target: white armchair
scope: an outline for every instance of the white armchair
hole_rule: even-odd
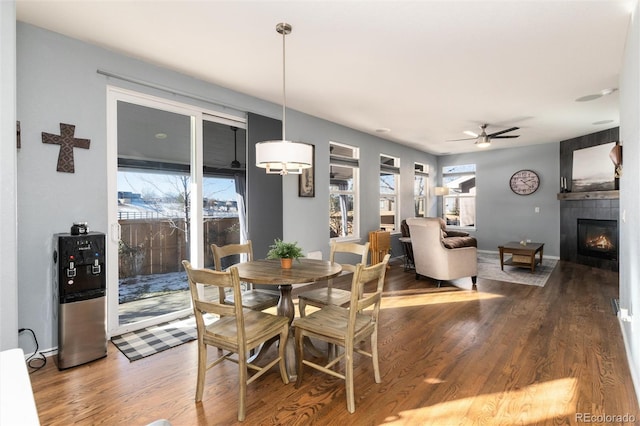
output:
[[[439,218],[407,218],[407,223],[410,229],[411,240],[416,273],[416,279],[423,276],[437,280],[439,287],[442,280],[452,280],[465,277],[471,277],[473,288],[476,289],[477,267],[477,247],[446,248],[443,242],[444,235]]]

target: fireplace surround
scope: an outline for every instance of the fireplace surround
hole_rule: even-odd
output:
[[[618,258],[618,225],[616,220],[584,219],[577,219],[577,249],[579,255],[604,259],[615,260]]]
[[[573,192],[557,194],[560,205],[560,259],[608,270],[619,271],[618,256],[618,229],[619,207],[618,191],[598,191],[587,193]],[[600,253],[601,249],[591,250],[591,252],[586,252],[578,247],[578,219],[585,219],[593,221],[605,221],[609,224],[615,223],[616,227],[612,237],[616,248],[615,255]],[[619,140],[619,128],[614,128],[560,142],[560,176],[566,176],[567,180],[571,182],[573,151]]]

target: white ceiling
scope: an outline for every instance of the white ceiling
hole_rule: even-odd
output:
[[[435,154],[474,151],[474,140],[453,142],[446,140],[464,138],[463,130],[479,132],[478,125],[489,122],[488,133],[516,125],[520,138],[494,140],[490,149],[556,142],[619,125],[618,92],[584,103],[575,99],[617,86],[633,0],[371,1],[137,1],[119,0],[103,1],[17,0],[17,19],[260,98],[282,105],[282,37],[275,30],[276,23],[289,22],[294,30],[286,39],[286,87],[287,107]],[[391,129],[386,133],[376,133],[381,128]]]

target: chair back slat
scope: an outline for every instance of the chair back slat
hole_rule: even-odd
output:
[[[231,305],[221,304],[214,302],[200,300],[196,300],[194,303],[194,308],[203,313],[215,314],[221,316],[231,316],[235,315],[235,307]]]
[[[215,244],[211,244],[211,248],[213,253],[215,268],[216,270],[220,271],[224,269],[223,264],[224,259],[230,256],[243,254],[247,256],[247,261],[253,260],[253,255],[252,244],[249,239],[246,243],[240,244],[228,244],[224,246],[219,246]]]
[[[336,262],[336,255],[342,255],[338,260],[342,267],[342,275],[349,273],[355,273],[357,264],[367,265],[367,261],[370,243],[368,242],[361,244],[349,242],[332,242],[330,252],[330,262]],[[346,257],[346,255],[351,255],[350,258],[356,260],[353,264],[349,263],[346,263],[341,259]],[[331,287],[333,280],[329,280],[329,287]]]
[[[329,260],[332,262],[339,261],[343,267],[343,271],[355,272],[355,265],[359,263],[366,265],[368,256],[370,243],[361,244],[349,242],[333,242],[331,243]],[[353,264],[340,261],[343,256],[339,259],[336,259],[336,255],[348,255],[348,254],[355,255],[350,257],[357,259]]]
[[[247,255],[246,261],[251,261],[253,258],[253,253],[251,240],[249,240],[245,243],[239,244],[228,244],[224,246],[219,246],[215,244],[211,244],[211,248],[214,260],[214,264],[216,271],[222,271],[227,268],[223,266],[224,260],[231,256],[240,255]],[[221,302],[223,302],[225,298],[224,288],[219,288],[219,297]]]
[[[367,267],[361,264],[356,265],[356,271],[352,280],[349,327],[355,326],[355,319],[356,315],[368,307],[373,306],[372,318],[373,322],[377,322],[378,314],[383,290],[387,264],[390,258],[390,254],[386,254],[381,262]],[[366,284],[376,282],[375,292],[371,293],[365,293],[364,288]]]

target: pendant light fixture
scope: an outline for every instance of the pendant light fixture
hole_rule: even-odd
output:
[[[267,174],[278,174],[282,175],[291,174],[301,174],[303,169],[312,167],[312,146],[308,144],[286,140],[286,94],[285,85],[286,81],[285,74],[285,36],[291,33],[292,29],[291,25],[287,23],[278,23],[275,30],[282,35],[283,51],[283,81],[282,85],[283,89],[282,120],[282,140],[272,140],[260,142],[256,144],[256,167],[265,168]]]

